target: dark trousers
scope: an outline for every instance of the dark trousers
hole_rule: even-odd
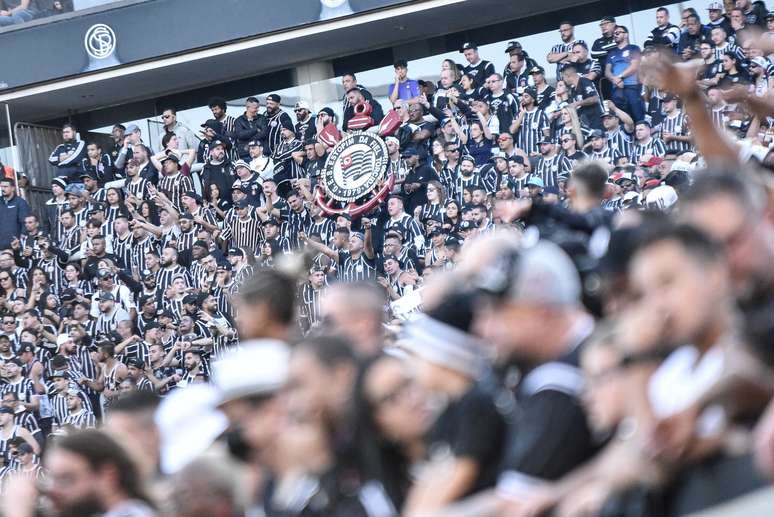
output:
[[[637,85],[624,86],[623,88],[613,87],[612,99],[616,106],[620,109],[627,112],[631,116],[635,123],[644,119],[644,104],[641,95],[641,87],[638,83]]]

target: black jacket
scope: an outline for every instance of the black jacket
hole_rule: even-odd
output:
[[[234,136],[236,148],[239,158],[249,160],[249,150],[248,145],[251,140],[260,140],[266,148],[266,139],[268,135],[268,121],[265,115],[261,114],[257,114],[253,120],[248,120],[244,113],[235,120],[235,125]]]

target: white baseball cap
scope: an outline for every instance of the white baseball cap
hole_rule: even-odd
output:
[[[212,365],[212,383],[217,392],[216,404],[220,405],[231,400],[254,395],[269,395],[281,389],[287,383],[290,354],[290,349],[286,343],[276,340],[257,340],[243,343],[240,348],[230,351]]]
[[[678,195],[675,189],[668,185],[660,185],[652,190],[648,195],[646,199],[646,204],[649,208],[664,211],[668,210],[678,202]]]

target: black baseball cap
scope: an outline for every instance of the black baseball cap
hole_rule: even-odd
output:
[[[505,50],[505,53],[510,53],[514,51],[521,51],[522,47],[519,41],[509,41]]]
[[[510,162],[514,162],[523,165],[525,164],[523,157],[520,155],[515,155],[508,158],[509,163]]]
[[[14,412],[11,408],[5,407],[0,407],[0,414],[4,414],[2,413],[9,414],[14,414]]]
[[[143,360],[137,357],[132,357],[127,359],[126,364],[127,366],[131,366],[140,369],[144,369],[145,365]]]
[[[278,94],[274,93],[267,95],[267,100],[279,103],[281,102],[281,98]]]
[[[239,256],[244,257],[244,253],[243,250],[237,247],[231,247],[233,248],[229,248],[227,254],[230,256]]]
[[[605,137],[604,133],[600,130],[599,129],[595,129],[591,131],[590,135],[589,135],[591,139],[598,138],[603,138]]]
[[[250,206],[249,202],[245,199],[241,199],[235,203],[236,208],[241,209],[246,208]],[[240,186],[240,190],[241,192],[241,188]]]
[[[115,301],[115,297],[112,293],[103,291],[104,292],[101,292],[98,298],[99,301]]]
[[[478,48],[476,44],[472,42],[464,42],[459,51],[461,54],[465,51],[470,49],[477,50]]]
[[[184,296],[182,300],[183,305],[184,304],[193,305],[197,305],[199,300],[198,295],[194,294],[189,294],[185,296]]]
[[[21,354],[27,352],[34,352],[35,348],[33,344],[29,342],[21,342],[16,353]]]
[[[534,66],[529,70],[529,74],[534,74],[538,73],[540,74],[544,74],[545,72],[544,68],[540,66]]]
[[[277,226],[280,226],[280,222],[275,218],[273,217],[269,217],[269,218],[262,222],[262,226],[269,225],[269,224]]]
[[[217,133],[223,132],[222,131],[222,124],[216,120],[214,119],[209,119],[200,125],[202,126],[200,127],[212,129]]]

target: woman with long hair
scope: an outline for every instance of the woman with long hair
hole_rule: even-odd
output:
[[[211,183],[209,186],[209,199],[208,205],[214,212],[219,221],[224,221],[226,218],[226,213],[232,206],[232,202],[221,194],[219,185],[215,183]]]
[[[120,216],[129,218],[129,212],[124,202],[124,198],[122,189],[112,187],[107,189],[106,194],[106,200],[107,206],[105,212],[105,222],[103,227],[106,237],[112,237],[114,230],[114,221]]]
[[[412,466],[420,461],[424,454],[424,438],[432,423],[424,395],[418,388],[409,374],[409,370],[402,360],[388,355],[379,355],[367,361],[361,366],[355,379],[353,394],[353,412],[354,442],[357,446],[358,467],[364,480],[380,484],[389,497],[396,511],[400,513],[413,482],[411,474]]]
[[[444,59],[441,64],[441,71],[450,70],[453,75],[453,81],[456,82],[460,81],[461,77],[461,72],[460,68],[454,60],[450,59]]]
[[[417,206],[414,212],[414,218],[421,223],[431,218],[436,217],[443,221],[445,209],[444,208],[444,203],[446,199],[445,190],[440,182],[436,180],[431,180],[428,184],[426,191],[427,199],[427,203]]]
[[[482,166],[488,163],[491,157],[491,151],[494,146],[491,134],[486,126],[480,121],[474,121],[469,125],[470,138],[467,144],[468,153],[474,158],[477,166]]]
[[[444,149],[444,144],[442,140],[437,138],[432,141],[431,149],[432,157],[431,167],[436,171],[436,174],[440,175],[445,163],[446,159]]]
[[[450,233],[457,231],[460,222],[462,221],[460,205],[455,199],[451,198],[445,202],[445,220],[442,227],[446,228]]]

